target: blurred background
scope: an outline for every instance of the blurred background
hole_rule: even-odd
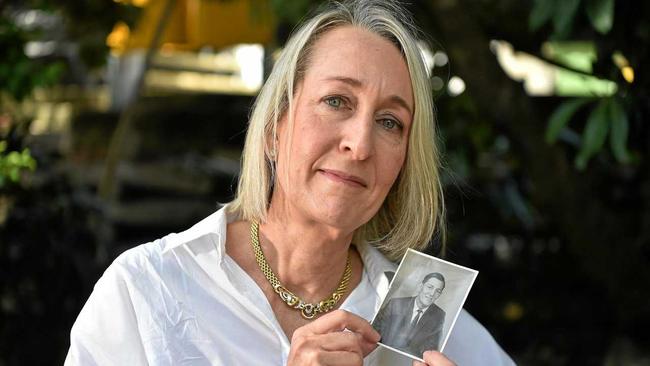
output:
[[[422,29],[422,51],[430,68],[445,159],[444,178],[449,216],[448,259],[481,271],[465,306],[484,324],[519,365],[650,365],[650,88],[646,66],[650,64],[650,3],[643,1],[585,0],[422,0],[408,3]],[[69,329],[103,270],[119,253],[131,247],[186,228],[232,198],[247,119],[253,100],[293,27],[318,1],[296,0],[2,0],[0,8],[0,365],[61,365],[69,344]]]

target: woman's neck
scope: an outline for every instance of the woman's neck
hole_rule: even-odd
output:
[[[267,261],[282,284],[290,290],[308,301],[316,301],[328,296],[338,285],[345,268],[353,232],[347,232],[321,224],[284,209],[280,210],[271,205],[265,222],[260,225],[260,243]]]

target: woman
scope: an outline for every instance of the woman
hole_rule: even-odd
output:
[[[380,336],[369,324],[388,288],[386,273],[396,269],[394,263],[408,247],[423,249],[443,220],[443,210],[434,133],[434,119],[427,74],[410,23],[397,3],[382,1],[359,1],[333,5],[308,21],[291,37],[257,100],[247,134],[238,193],[234,201],[188,230],[126,251],[106,270],[73,327],[66,364],[139,365],[230,365],[234,364],[311,365],[411,364],[409,360],[377,347]],[[510,360],[474,318],[463,312],[449,341],[450,357],[460,364],[510,364]],[[423,359],[429,365],[454,365],[450,359],[438,352],[424,352]]]

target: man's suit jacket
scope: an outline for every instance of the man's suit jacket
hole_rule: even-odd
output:
[[[387,305],[382,308],[373,323],[374,328],[382,335],[381,342],[392,347],[399,349],[419,357],[427,350],[439,350],[443,329],[445,317],[445,312],[435,304],[431,304],[427,310],[422,315],[418,323],[413,327],[410,326],[415,301],[415,297],[399,298],[391,299]]]

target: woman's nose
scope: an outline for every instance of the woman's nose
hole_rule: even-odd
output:
[[[345,153],[350,155],[353,160],[366,160],[372,156],[374,152],[374,142],[373,137],[374,117],[368,113],[358,113],[354,117],[347,122],[344,128],[340,146],[341,150]]]

